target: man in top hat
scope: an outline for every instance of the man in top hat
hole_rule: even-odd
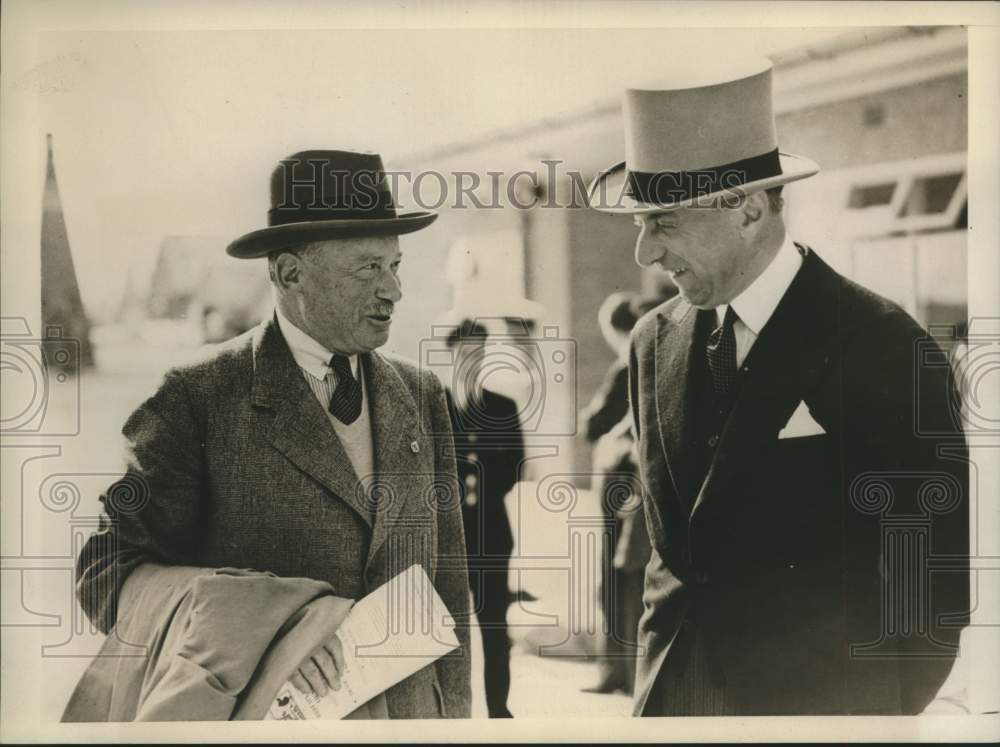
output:
[[[949,671],[968,612],[968,469],[964,436],[953,413],[948,367],[920,365],[942,352],[904,310],[834,272],[812,249],[792,241],[784,226],[781,186],[819,171],[809,159],[779,152],[771,104],[771,64],[760,60],[715,76],[679,79],[659,89],[625,92],[626,160],[599,175],[590,188],[590,204],[603,211],[632,214],[640,231],[634,254],[639,265],[659,264],[677,286],[680,294],[645,316],[633,331],[629,364],[629,388],[652,553],[647,569],[634,712],[642,715],[917,714],[930,702]]]
[[[266,259],[275,299],[275,314],[249,332],[222,345],[209,360],[169,371],[159,388],[124,424],[129,468],[123,481],[146,486],[145,501],[125,508],[113,499],[114,484],[102,498],[107,514],[100,531],[89,539],[78,560],[78,594],[86,613],[105,633],[115,624],[119,592],[133,570],[142,563],[250,569],[328,582],[336,595],[356,601],[414,563],[422,564],[452,616],[460,621],[468,616],[468,576],[449,415],[443,389],[434,375],[376,351],[385,344],[401,293],[399,236],[429,226],[437,216],[426,211],[398,215],[385,182],[381,158],[374,154],[320,150],[295,153],[273,172],[268,226],[236,239],[226,251],[242,259]],[[391,718],[468,717],[470,705],[470,671],[467,626],[458,624],[459,648],[386,691],[385,712]],[[321,694],[338,687],[343,650],[335,639],[304,660],[292,680],[300,689]]]

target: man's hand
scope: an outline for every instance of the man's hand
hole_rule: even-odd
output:
[[[324,696],[331,690],[339,690],[341,685],[341,677],[345,669],[345,663],[341,640],[335,635],[325,644],[314,650],[302,663],[291,679],[292,684],[302,693],[314,692],[319,698]]]

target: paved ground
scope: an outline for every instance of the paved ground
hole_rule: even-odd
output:
[[[122,365],[117,373],[89,374],[80,383],[80,397],[52,398],[47,427],[78,420],[79,432],[71,435],[35,436],[17,441],[17,448],[3,448],[3,593],[2,664],[4,675],[3,714],[44,722],[57,721],[75,684],[102,640],[82,617],[73,595],[73,561],[80,544],[91,531],[99,510],[97,496],[117,476],[120,465],[119,431],[126,417],[154,388],[159,375],[145,362],[133,360],[128,362],[147,371],[126,370]],[[596,681],[597,665],[577,660],[533,655],[526,641],[546,643],[562,640],[571,595],[564,566],[569,556],[553,552],[548,560],[527,559],[522,565],[536,570],[524,572],[514,583],[533,592],[539,599],[511,612],[510,620],[521,625],[535,613],[550,621],[539,627],[523,627],[513,632],[523,646],[512,651],[512,688],[509,705],[515,716],[565,717],[627,715],[630,700],[623,695],[596,695],[579,692]],[[564,519],[546,514],[526,522],[542,551],[557,551],[568,537]],[[474,638],[474,716],[485,717],[478,633]],[[582,601],[584,618],[593,618],[593,591]],[[591,642],[572,640],[567,650],[575,653],[593,647]]]
[[[594,684],[597,677],[596,664],[573,659],[536,656],[514,647],[511,657],[512,680],[509,707],[514,716],[562,719],[584,717],[629,716],[632,700],[620,692],[608,695],[582,693],[581,688]],[[74,647],[75,657],[61,656],[58,650],[47,656],[41,655],[40,646],[57,644],[67,636],[56,628],[34,630],[4,628],[3,633],[3,668],[15,677],[18,671],[30,670],[33,674],[30,685],[21,690],[4,688],[5,706],[21,703],[26,707],[38,704],[38,719],[43,722],[57,721],[73,688],[89,662],[88,651],[95,651],[100,642],[100,636],[88,636]],[[482,655],[478,634],[473,635],[473,718],[487,718],[482,682]]]
[[[573,658],[535,655],[527,652],[523,646],[515,645],[511,652],[511,691],[507,706],[514,716],[548,718],[629,716],[631,712],[631,698],[620,692],[612,694],[596,694],[580,692],[582,688],[595,684],[599,675],[596,663]],[[472,717],[487,718],[482,676],[482,652],[478,630],[472,634],[473,698]]]
[[[554,718],[628,716],[631,712],[631,698],[620,692],[613,694],[598,694],[582,693],[580,689],[594,684],[597,677],[596,665],[575,660],[533,656],[516,652],[512,659],[512,690],[509,707],[515,716],[550,717]]]

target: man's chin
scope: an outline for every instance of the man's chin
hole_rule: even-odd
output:
[[[384,328],[372,329],[364,336],[364,346],[370,351],[382,346],[388,341],[389,333],[389,328],[387,324]]]
[[[703,293],[699,293],[691,289],[686,290],[678,284],[678,295],[685,301],[694,307],[703,310],[713,308],[715,304]]]

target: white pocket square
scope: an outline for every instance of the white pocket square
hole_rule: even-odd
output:
[[[827,432],[823,428],[811,415],[805,401],[801,401],[796,409],[778,435],[778,439],[797,438],[815,435],[825,434]]]

